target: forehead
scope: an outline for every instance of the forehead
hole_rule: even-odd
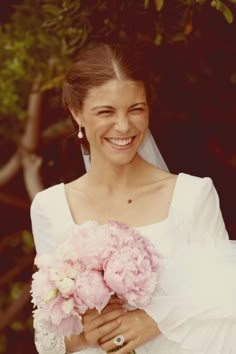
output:
[[[146,93],[144,85],[142,82],[126,80],[111,80],[100,86],[96,87],[90,89],[84,101],[84,106],[93,105],[93,106],[106,104],[113,105],[122,104],[120,105],[127,104],[132,104],[141,100],[146,102]]]

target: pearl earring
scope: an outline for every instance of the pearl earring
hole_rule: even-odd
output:
[[[77,135],[79,139],[81,139],[85,136],[84,135],[82,131],[82,126],[83,125],[79,124],[79,130],[78,135]]]

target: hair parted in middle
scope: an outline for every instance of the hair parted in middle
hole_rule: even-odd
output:
[[[90,89],[100,86],[113,79],[122,80],[121,79],[142,82],[145,88],[148,102],[150,103],[151,98],[149,73],[148,58],[145,52],[131,46],[123,45],[113,45],[102,43],[97,43],[86,47],[81,50],[76,60],[69,69],[66,74],[62,89],[62,99],[64,106],[77,113],[83,108],[83,103]]]

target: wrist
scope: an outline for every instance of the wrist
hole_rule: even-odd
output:
[[[77,352],[82,350],[88,348],[88,345],[83,332],[79,335],[72,335],[70,338],[66,337],[65,336],[65,341],[66,353],[70,354],[71,353]]]

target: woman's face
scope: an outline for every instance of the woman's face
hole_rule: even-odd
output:
[[[108,160],[112,163],[122,165],[129,163],[133,159],[147,132],[149,120],[149,107],[147,101],[144,85],[140,82],[136,82],[127,80],[114,80],[109,81],[101,86],[93,88],[89,91],[83,103],[82,111],[77,115],[76,120],[83,124],[90,147],[92,161],[96,159]]]

